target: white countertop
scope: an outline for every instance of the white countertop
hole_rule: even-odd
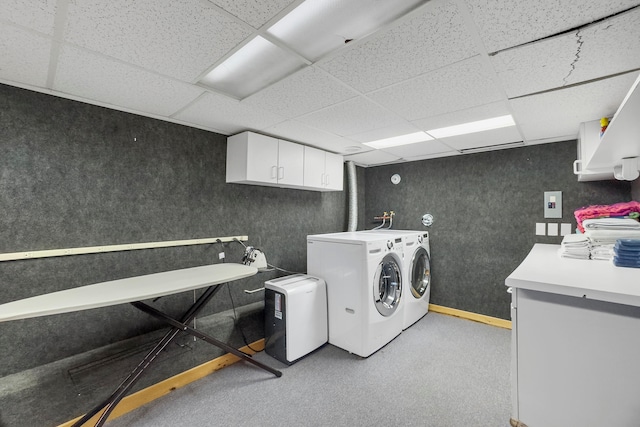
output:
[[[196,289],[227,282],[251,276],[257,274],[257,268],[235,263],[224,263],[163,272],[99,283],[37,296],[7,303],[0,305],[0,322],[77,311],[137,301]]]
[[[610,261],[590,260],[583,260],[560,257],[559,253],[560,245],[536,244],[525,259],[508,277],[505,281],[506,286],[518,288],[591,299],[636,306],[640,306],[640,269],[632,268],[616,267]]]

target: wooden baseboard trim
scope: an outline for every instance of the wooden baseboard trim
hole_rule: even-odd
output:
[[[432,304],[429,304],[429,310],[434,312],[453,316],[486,324],[507,329],[511,329],[511,321],[503,319],[475,313],[456,309]]]
[[[226,354],[162,381],[130,395],[124,398],[116,407],[109,417],[109,420],[117,418],[154,400],[170,393],[193,382],[219,370],[225,367],[233,364],[240,360],[237,356],[230,354]],[[240,349],[240,350],[249,354],[253,354],[264,349],[264,339],[261,339],[251,344]],[[71,427],[80,417],[59,425],[58,427]],[[99,413],[87,422],[87,425],[96,423],[102,413]]]

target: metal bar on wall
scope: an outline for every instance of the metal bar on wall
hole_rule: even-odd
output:
[[[62,256],[110,252],[145,249],[206,244],[225,242],[230,242],[235,240],[242,241],[247,241],[249,236],[233,236],[229,237],[205,238],[198,239],[182,240],[159,242],[133,243],[127,244],[85,247],[31,251],[25,251],[0,254],[0,262],[6,261],[41,258]]]

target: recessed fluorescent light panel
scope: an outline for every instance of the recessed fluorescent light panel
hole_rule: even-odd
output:
[[[448,137],[467,134],[474,133],[511,126],[515,126],[515,123],[511,115],[507,115],[489,119],[465,123],[458,125],[440,128],[426,131],[435,138],[440,139]]]
[[[361,38],[375,31],[428,1],[425,0],[306,0],[296,8],[267,30],[268,34],[278,39],[309,60],[314,62],[325,55],[345,45],[349,40]]]
[[[459,151],[463,154],[472,153],[476,153],[490,151],[494,151],[499,149],[503,149],[517,147],[525,145],[523,141],[518,141],[516,142],[509,143],[478,147],[470,148],[466,149],[462,149]]]
[[[210,72],[202,79],[201,83],[214,89],[238,99],[242,99],[274,83],[300,69],[306,65],[301,58],[280,48],[262,37],[258,36],[252,40],[233,54]]]
[[[428,135],[424,132],[417,132],[415,133],[407,134],[389,138],[368,142],[363,144],[376,149],[387,148],[416,143],[426,141],[434,139]]]

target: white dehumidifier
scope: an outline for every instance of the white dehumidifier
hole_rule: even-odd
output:
[[[315,277],[302,274],[290,275],[265,282],[265,352],[279,361],[290,365],[327,342],[328,338],[327,305],[326,285],[324,280]]]

